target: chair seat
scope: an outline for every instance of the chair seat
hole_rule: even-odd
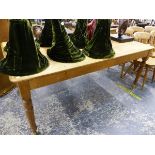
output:
[[[151,66],[155,66],[155,58],[149,57],[149,58],[146,62],[147,65]]]
[[[139,62],[142,62],[142,58],[140,58],[136,60]]]
[[[155,58],[149,57],[150,58],[146,61],[146,65],[153,66],[155,66]],[[136,61],[141,62],[142,62],[142,58],[140,58]]]
[[[155,51],[152,52],[150,57],[155,58]]]

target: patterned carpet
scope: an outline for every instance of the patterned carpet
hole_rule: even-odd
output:
[[[155,134],[155,83],[147,82],[143,91],[140,88],[141,81],[139,81],[138,86],[133,92],[140,98],[138,99],[121,88],[130,88],[132,82],[134,78],[134,75],[128,75],[125,80],[119,79],[120,69],[118,66],[108,69],[78,77],[45,87],[40,88],[32,91],[32,97],[35,113],[36,120],[40,133],[44,135],[93,135],[125,135],[142,135]],[[18,90],[15,89],[5,96],[0,98],[0,135],[27,135],[32,134],[28,125]]]

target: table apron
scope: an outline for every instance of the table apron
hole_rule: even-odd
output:
[[[92,64],[87,65],[75,68],[70,69],[65,71],[63,71],[56,73],[51,74],[38,77],[34,77],[36,78],[25,80],[28,81],[29,81],[31,91],[33,89],[34,89],[49,85],[55,83],[62,81],[79,76],[93,72],[110,67],[134,60],[135,60],[139,58],[146,57],[149,55],[149,51],[145,51],[145,52],[131,54],[131,55],[119,57],[115,59],[108,59],[104,61],[99,62]],[[17,82],[20,83],[20,82],[21,81]]]

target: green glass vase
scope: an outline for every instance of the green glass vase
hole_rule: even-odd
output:
[[[77,48],[81,48],[80,49],[85,47],[86,45],[86,35],[87,23],[87,19],[78,19],[77,22],[76,27],[74,32],[71,36],[71,39],[74,44]]]
[[[92,58],[98,59],[105,58],[109,58],[115,55],[115,53],[112,47],[112,45],[110,37],[110,32],[111,20],[109,19],[98,19],[97,22],[96,28],[93,36],[92,39],[91,39],[83,50],[84,53],[88,56]]]
[[[41,34],[41,36],[39,40],[40,46],[43,47],[51,47],[52,43],[53,34],[52,31],[52,20],[50,19],[45,19],[45,24]]]
[[[60,20],[56,19],[54,19],[52,20],[53,36],[53,40],[51,49],[48,50],[47,53],[49,57],[55,61],[64,62],[68,62],[66,63],[73,62],[77,62],[81,61],[85,59],[85,55],[76,47],[74,45],[67,33],[63,24],[60,23]]]
[[[6,58],[2,59],[0,62],[0,72],[10,75],[19,76],[29,75],[34,74],[40,72],[45,69],[48,65],[48,61],[45,56],[43,56],[39,50],[39,44],[35,43],[32,32],[31,27],[31,26],[28,20],[22,19],[12,19],[11,21],[10,19],[9,38],[7,54]]]

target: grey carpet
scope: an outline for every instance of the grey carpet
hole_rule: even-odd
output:
[[[139,96],[141,100],[135,98],[118,86],[118,84],[129,89],[134,78],[134,75],[127,75],[125,79],[123,80],[119,78],[120,72],[120,68],[117,66],[111,68],[82,76],[37,89],[32,91],[32,97],[35,113],[36,120],[40,133],[44,135],[91,135],[99,134],[104,135],[134,135],[155,134],[155,83],[150,83],[151,73],[149,76],[149,80],[146,84],[144,90],[142,91],[140,86],[141,80],[139,81],[138,86],[134,91],[135,94]],[[24,111],[18,89],[16,88],[5,96],[0,98],[0,135],[25,135],[32,134],[29,127]]]

